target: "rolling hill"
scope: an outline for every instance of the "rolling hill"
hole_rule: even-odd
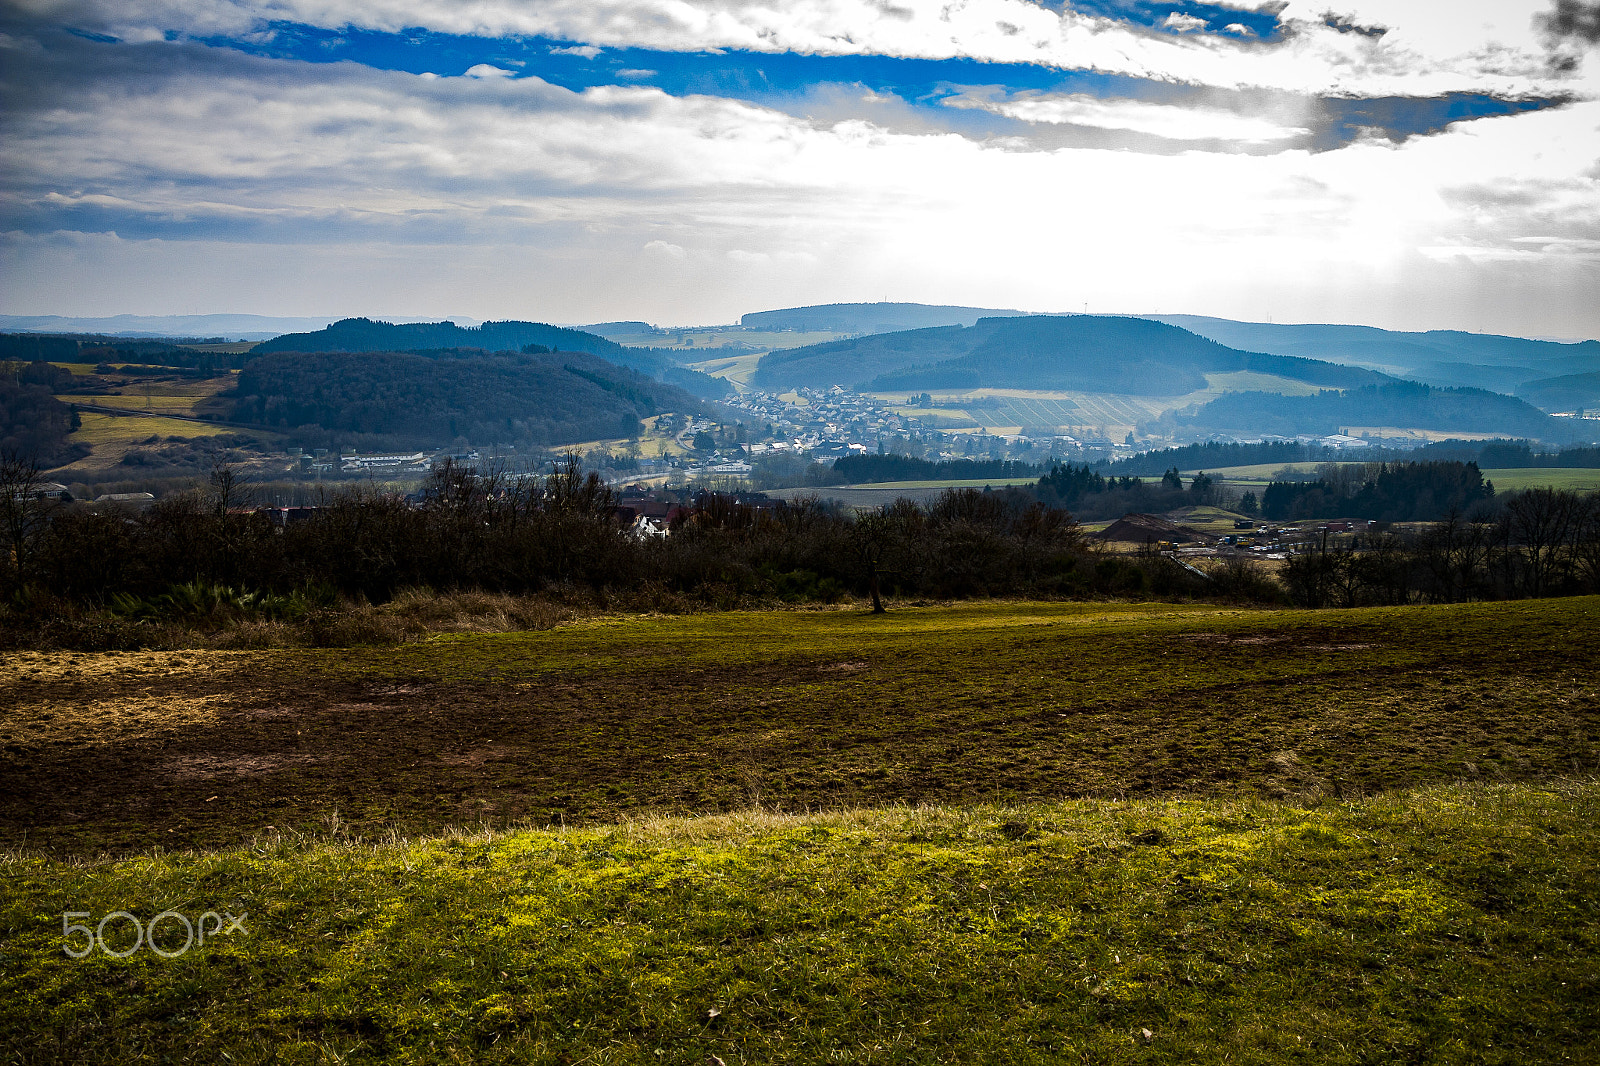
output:
[[[1155,315],[1142,317],[1171,324],[1232,347],[1287,356],[1295,356],[1369,368],[1439,386],[1486,388],[1501,392],[1516,392],[1548,410],[1571,410],[1567,405],[1548,406],[1530,385],[1540,379],[1600,372],[1600,340],[1571,343],[1454,331],[1398,332],[1357,325],[1252,323],[1189,315]]]
[[[320,331],[284,335],[255,346],[253,355],[283,352],[393,352],[477,349],[487,352],[515,352],[531,346],[555,351],[587,353],[676,386],[700,398],[717,399],[730,391],[726,382],[678,365],[678,361],[657,348],[628,347],[592,333],[548,324],[519,321],[490,321],[476,327],[460,327],[449,321],[433,323],[390,323],[361,318],[342,319]]]
[[[1208,387],[1205,374],[1244,371],[1268,374],[1323,387],[1348,388],[1384,382],[1389,378],[1374,371],[1299,358],[1238,351],[1169,324],[1134,318],[1080,315],[985,318],[970,327],[944,326],[855,338],[770,353],[761,360],[753,381],[765,389],[846,384],[877,390],[962,390],[978,388],[1053,389],[1152,396],[1177,396]]]
[[[515,321],[486,322],[477,327],[460,327],[449,321],[433,323],[393,323],[350,317],[313,332],[286,334],[261,343],[253,350],[258,354],[282,352],[357,352],[429,350],[473,347],[489,351],[516,351],[533,344],[556,350],[587,352],[604,357],[626,355],[624,347],[597,335],[542,323]]]
[[[1600,407],[1600,372],[1566,375],[1524,382],[1517,388],[1516,393],[1519,397],[1545,410],[1560,411],[1594,410]]]
[[[636,433],[641,418],[667,411],[699,411],[700,403],[686,391],[584,352],[488,354],[471,348],[427,352],[278,352],[256,358],[241,372],[227,411],[233,421],[286,429],[308,427],[384,436],[422,446],[464,437],[473,442],[507,442],[551,446]]]
[[[983,318],[1015,317],[1029,314],[1018,310],[980,308],[959,306],[880,302],[876,303],[846,303],[789,308],[750,313],[741,316],[740,325],[746,329],[812,331],[863,334],[884,333],[952,325],[971,326]]]
[[[1384,384],[1298,397],[1256,391],[1228,393],[1199,407],[1169,413],[1162,419],[1187,432],[1259,435],[1325,434],[1342,432],[1348,427],[1398,427],[1533,438],[1553,442],[1582,439],[1574,420],[1554,418],[1522,400],[1481,389],[1434,387],[1412,381],[1394,381]]]

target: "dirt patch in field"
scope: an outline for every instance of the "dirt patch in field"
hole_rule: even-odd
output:
[[[180,780],[185,780],[226,776],[257,776],[279,772],[294,766],[304,766],[330,761],[327,756],[283,754],[270,756],[262,755],[229,757],[213,756],[189,756],[175,761],[165,768],[165,773]]]
[[[451,766],[476,768],[491,760],[511,758],[526,754],[525,749],[507,745],[496,745],[463,752],[437,755],[438,761]]]
[[[1183,635],[1177,638],[1187,643],[1222,645],[1261,646],[1286,643],[1292,638],[1285,635],[1234,635],[1218,633],[1196,633]]]

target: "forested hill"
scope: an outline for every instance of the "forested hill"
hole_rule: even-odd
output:
[[[627,355],[626,349],[615,342],[593,334],[547,324],[519,321],[486,322],[477,327],[460,327],[449,321],[434,323],[392,323],[350,317],[316,332],[287,334],[262,343],[253,350],[256,355],[278,352],[390,352],[463,348],[476,348],[492,351],[518,351],[531,344],[549,349],[586,352],[616,361],[614,357]]]
[[[489,352],[515,352],[533,346],[547,350],[588,353],[679,387],[701,398],[719,399],[731,389],[725,381],[677,365],[676,360],[659,349],[627,347],[593,333],[541,323],[518,321],[486,322],[477,327],[460,327],[451,322],[394,324],[362,318],[344,319],[316,332],[288,334],[263,343],[253,349],[252,356],[281,352],[393,352],[479,349]]]
[[[1456,331],[1396,332],[1362,325],[1255,323],[1186,315],[1151,315],[1151,319],[1166,322],[1237,348],[1367,366],[1416,377],[1431,384],[1467,385],[1507,391],[1519,383],[1541,377],[1600,371],[1600,342],[1590,340],[1572,343]]]
[[[1230,392],[1207,404],[1163,415],[1160,423],[1187,432],[1290,435],[1341,433],[1352,427],[1403,427],[1523,437],[1559,443],[1587,439],[1586,427],[1571,419],[1553,418],[1520,399],[1474,388],[1437,388],[1414,382],[1399,382],[1299,397],[1263,392]]]
[[[953,325],[971,326],[983,318],[1021,316],[1028,313],[1020,311],[945,305],[882,302],[878,303],[851,303],[807,306],[748,313],[741,316],[740,325],[746,328],[779,330],[828,331],[844,333],[881,333]]]
[[[643,417],[669,411],[699,412],[702,404],[683,390],[582,352],[488,354],[477,350],[445,350],[429,352],[279,352],[256,358],[240,373],[229,416],[234,421],[287,429],[310,427],[386,436],[422,447],[464,438],[475,443],[506,443],[550,446],[633,435]]]
[[[1373,371],[1310,360],[1237,351],[1165,323],[1125,317],[1073,315],[982,319],[971,327],[939,327],[863,337],[774,352],[761,359],[754,382],[767,389],[844,384],[885,391],[969,389],[983,387],[1065,390],[1163,396],[1179,395],[1207,387],[1205,373],[1252,371],[1333,388],[1349,388],[1391,380]]]

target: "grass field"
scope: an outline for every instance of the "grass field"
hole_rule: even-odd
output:
[[[1,897],[0,1044],[8,1061],[732,1063],[1169,1063],[1584,1062],[1600,1057],[1600,791],[1591,783],[1537,786],[1449,786],[1315,806],[1256,800],[1086,801],[785,816],[770,813],[368,844],[266,837],[246,849],[79,865],[29,857],[5,862]],[[185,915],[223,911],[242,926],[178,956],[65,957],[61,915],[126,912],[146,921],[166,908]],[[103,934],[115,952],[133,946],[127,919],[114,919]],[[168,918],[159,943],[170,953],[184,944],[182,926]]]
[[[1600,491],[1600,468],[1486,468],[1482,470],[1484,478],[1493,482],[1497,490],[1514,490],[1545,487],[1586,491]],[[1205,472],[1227,484],[1243,487],[1258,486],[1268,483],[1286,469],[1292,469],[1298,477],[1312,478],[1319,463],[1259,464],[1211,469]],[[1191,476],[1198,471],[1184,471],[1185,476]],[[1362,465],[1357,463],[1341,465]]]
[[[123,416],[94,412],[81,412],[81,429],[72,433],[68,440],[81,441],[95,446],[108,445],[131,445],[154,435],[165,437],[171,435],[195,437],[237,432],[237,428],[156,416]]]
[[[684,364],[690,368],[714,376],[723,378],[739,386],[748,387],[761,357],[766,352],[732,356],[722,356],[696,363]]]
[[[973,604],[896,609],[879,618],[854,610],[601,618],[538,633],[456,635],[400,647],[236,652],[6,655],[0,685],[0,832],[0,1054],[5,1061],[754,1063],[1579,1062],[1600,1058],[1600,698],[1589,636],[1600,622],[1600,598],[1338,612],[1280,612],[1169,604]],[[210,910],[244,923],[180,955],[66,956],[62,920],[95,926],[118,910],[145,921],[169,909],[194,920]],[[135,946],[128,918],[113,918],[101,934],[111,951]],[[176,953],[184,930],[169,917],[156,943]]]
[[[951,488],[976,488],[1037,484],[1038,477],[1015,478],[928,480],[920,480],[874,483],[841,487],[848,488],[894,490],[934,490],[941,491]]]
[[[149,412],[154,415],[172,414],[183,415],[192,415],[198,397],[190,395],[154,394],[147,396],[130,391],[122,395],[64,395],[57,397],[62,403],[94,405],[132,411]]]
[[[771,497],[791,500],[812,497],[838,501],[848,507],[860,509],[876,509],[902,498],[909,498],[928,506],[949,488],[977,488],[1032,484],[1036,482],[1036,478],[1018,479],[993,479],[897,482],[844,486],[806,487],[764,490]]]
[[[1295,395],[1315,394],[1317,388],[1285,378],[1246,371],[1206,375],[1206,389],[1175,396],[1138,396],[1122,394],[984,388],[961,393],[936,393],[934,409],[896,408],[902,414],[965,425],[968,421],[997,433],[1019,432],[1104,431],[1116,440],[1136,429],[1138,423],[1155,419],[1165,411],[1212,400],[1229,391],[1260,390]],[[873,395],[889,404],[903,400],[904,393],[881,393]],[[989,400],[989,406],[972,406],[967,402],[973,397]]]
[[[431,831],[450,824],[607,820],[644,812],[687,814],[733,811],[757,803],[788,810],[901,803],[1017,802],[1079,795],[1348,793],[1461,779],[1524,779],[1600,765],[1600,698],[1589,637],[1600,624],[1600,599],[1335,612],[1278,612],[1189,605],[991,604],[896,609],[878,618],[853,609],[623,618],[572,624],[549,632],[445,636],[394,648],[7,655],[1,687],[0,844],[79,849],[235,844],[268,829],[314,829],[334,814],[363,833]]]
[[[1505,469],[1485,469],[1483,473],[1485,478],[1493,482],[1497,490],[1541,488],[1569,489],[1587,492],[1600,491],[1600,469],[1590,468],[1556,469],[1544,468],[1509,468]]]

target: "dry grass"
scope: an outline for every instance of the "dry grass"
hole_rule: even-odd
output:
[[[94,412],[80,412],[81,428],[69,436],[70,441],[87,443],[94,446],[115,445],[131,446],[151,436],[165,437],[174,435],[187,437],[208,436],[237,432],[237,428],[156,416],[123,416]]]
[[[403,590],[384,610],[405,622],[417,623],[431,632],[466,632],[489,633],[549,630],[578,616],[577,609],[541,598],[475,591],[465,591],[442,594],[423,589]]]

